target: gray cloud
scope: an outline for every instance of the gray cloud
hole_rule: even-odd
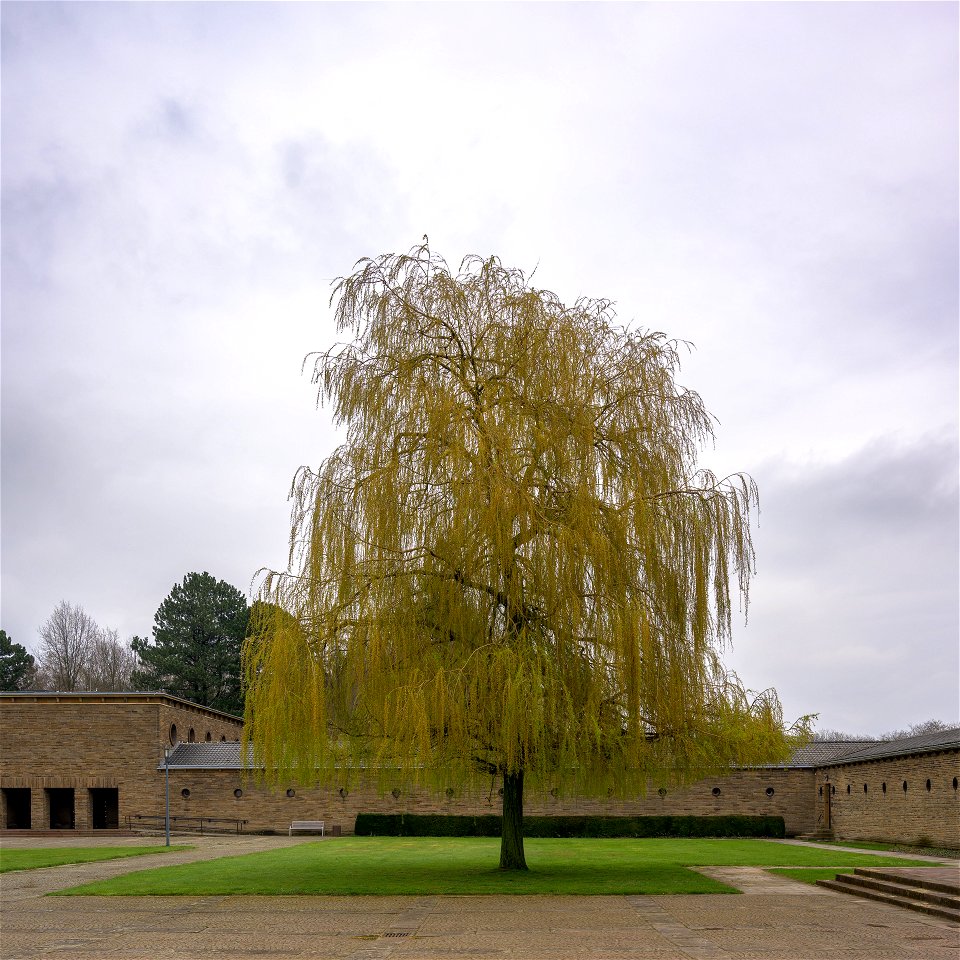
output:
[[[823,463],[767,462],[756,467],[755,476],[761,489],[762,511],[756,537],[758,568],[748,626],[742,632],[733,658],[754,685],[775,684],[794,713],[820,712],[825,726],[881,732],[886,718],[905,726],[936,715],[949,720],[958,718],[957,678],[960,674],[960,653],[956,644],[960,575],[958,540],[958,448],[955,436],[939,436],[904,444],[882,439],[839,461]]]
[[[582,295],[611,297],[625,320],[697,342],[680,376],[720,419],[717,444],[703,459],[718,472],[749,468],[760,482],[764,505],[754,608],[731,656],[752,684],[781,686],[789,712],[821,711],[824,725],[879,730],[915,722],[914,704],[947,714],[956,697],[957,9],[950,4],[818,5],[367,5],[55,4],[7,4],[3,15],[2,154],[2,339],[3,627],[27,644],[57,601],[67,598],[125,634],[148,631],[156,605],[188,570],[207,569],[245,589],[256,568],[285,561],[288,482],[299,463],[317,463],[337,440],[299,366],[305,353],[332,343],[328,283],[362,256],[408,248],[425,232],[453,265],[466,253],[497,253],[570,301]]]

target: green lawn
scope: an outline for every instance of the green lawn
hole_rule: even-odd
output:
[[[175,850],[192,849],[187,846],[139,846],[135,847],[93,847],[0,849],[0,873],[68,864],[99,861],[138,856]]]
[[[404,894],[642,894],[731,893],[733,889],[687,868],[696,865],[807,866],[905,865],[911,861],[895,857],[880,857],[780,844],[759,840],[705,839],[528,839],[525,843],[528,873],[504,873],[498,870],[499,840],[490,838],[390,838],[352,837],[304,844],[266,852],[143,871],[66,890],[59,894],[110,895],[182,895],[281,894],[373,895]]]

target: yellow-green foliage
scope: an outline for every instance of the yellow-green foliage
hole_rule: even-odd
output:
[[[267,574],[245,651],[247,702],[245,735],[268,779],[345,777],[358,772],[446,787],[522,770],[530,787],[619,792],[684,779],[730,765],[781,761],[792,747],[773,690],[752,697],[723,667],[717,654],[730,635],[732,582],[745,607],[754,558],[748,522],[757,497],[753,480],[741,474],[720,480],[696,465],[697,450],[712,436],[711,419],[697,394],[676,385],[677,343],[660,334],[618,328],[609,302],[583,299],[568,307],[495,259],[467,258],[457,276],[424,244],[407,254],[365,260],[333,289],[339,330],[353,338],[315,357],[315,381],[348,438],[315,472],[303,467],[294,480],[290,571]]]

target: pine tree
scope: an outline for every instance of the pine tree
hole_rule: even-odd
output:
[[[132,646],[141,663],[133,675],[135,689],[162,691],[216,709],[237,715],[243,713],[243,697],[241,687],[241,647],[248,625],[249,611],[244,595],[234,587],[205,573],[188,573],[180,584],[176,584],[156,612],[152,644],[142,638],[134,638]]]
[[[0,629],[0,690],[7,691],[15,691],[25,688],[32,680],[37,672],[34,657],[28,653],[24,646],[13,642],[4,629]]]

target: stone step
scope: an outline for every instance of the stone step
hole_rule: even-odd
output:
[[[872,868],[868,867],[856,868],[855,875],[896,883],[912,887],[949,894],[960,898],[960,865],[958,865],[956,880],[945,879],[941,877],[934,878],[930,876],[916,876],[901,872],[893,872],[879,868]]]
[[[817,885],[839,892],[864,898],[887,904],[901,907],[942,919],[946,919],[960,924],[960,906],[954,907],[927,902],[914,896],[915,888],[901,887],[901,893],[897,894],[852,883],[852,875],[838,875],[836,880],[817,880]]]
[[[896,880],[863,876],[855,873],[854,875],[843,875],[843,882],[859,888],[864,888],[881,891],[891,895],[907,899],[913,899],[946,907],[956,910],[960,910],[960,896],[938,890],[934,890],[912,885],[906,885]]]

